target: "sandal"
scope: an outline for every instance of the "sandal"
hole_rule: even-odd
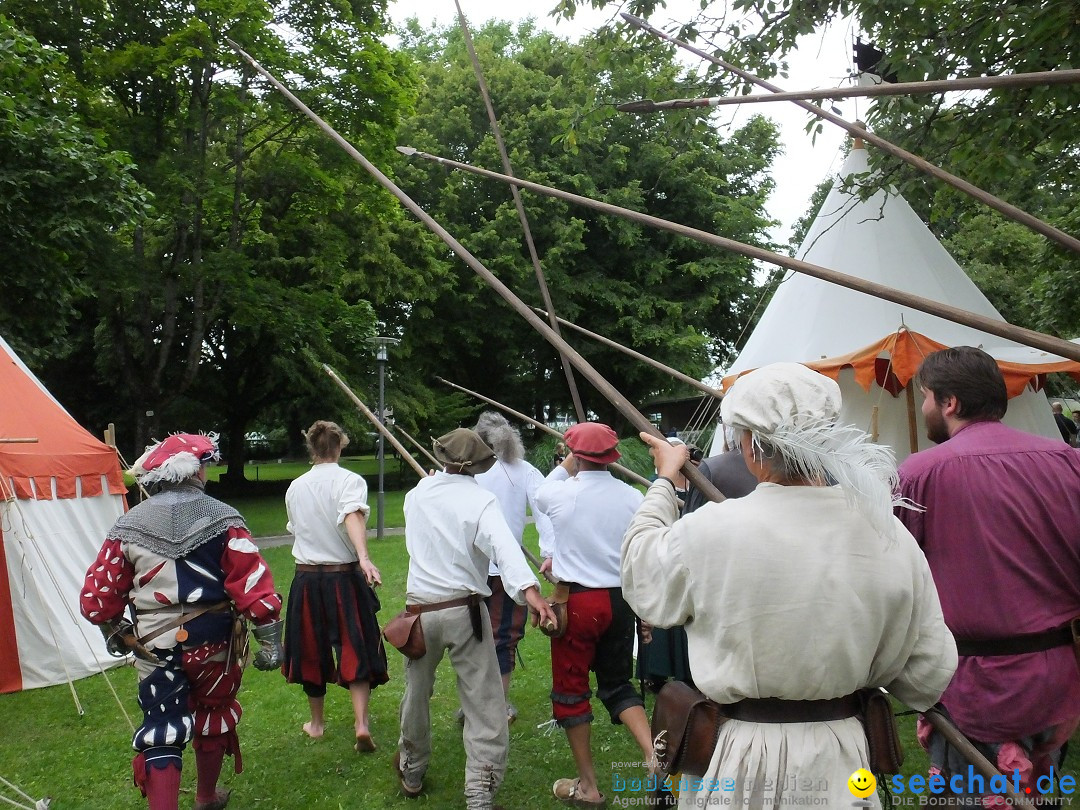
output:
[[[598,800],[583,799],[580,795],[580,780],[576,778],[564,778],[556,781],[552,788],[554,796],[561,801],[574,807],[587,808],[601,808],[606,807],[606,799],[602,794]]]

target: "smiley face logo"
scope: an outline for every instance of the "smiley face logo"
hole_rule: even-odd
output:
[[[876,780],[873,774],[865,768],[861,768],[850,775],[847,783],[849,790],[855,797],[862,798],[866,798],[873,794],[876,788]]]

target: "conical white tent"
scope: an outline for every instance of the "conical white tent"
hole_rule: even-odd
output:
[[[0,509],[0,693],[66,683],[120,662],[107,654],[100,632],[80,617],[78,603],[85,573],[113,522],[123,513],[125,489],[116,452],[78,425],[15,354],[9,345],[0,337]]]
[[[843,393],[842,419],[871,433],[879,442],[893,446],[899,462],[916,449],[929,447],[916,393],[906,388],[924,355],[946,346],[976,345],[996,358],[1006,377],[1010,398],[1006,422],[1022,430],[1050,437],[1059,437],[1042,384],[1049,371],[1080,372],[1080,364],[916,310],[802,274],[790,272],[775,293],[750,338],[724,379],[725,389],[739,374],[778,361],[800,362],[838,380]],[[855,188],[845,191],[838,181],[826,198],[797,255],[808,262],[1000,320],[1005,321],[897,192],[882,190],[861,201]],[[838,174],[843,179],[868,172],[867,152],[856,144]]]

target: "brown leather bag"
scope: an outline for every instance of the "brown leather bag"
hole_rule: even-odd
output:
[[[897,723],[888,694],[879,688],[867,688],[860,691],[862,710],[861,718],[868,741],[868,751],[869,769],[876,774],[891,774],[899,772],[904,759]]]
[[[684,682],[670,681],[662,687],[657,695],[651,725],[654,749],[661,772],[666,775],[680,773],[699,777],[705,774],[714,751],[722,725],[727,719],[721,715],[721,706]]]
[[[559,638],[565,634],[568,624],[567,602],[569,595],[569,585],[565,583],[557,583],[552,595],[547,601],[555,616],[556,622],[555,626],[545,625],[540,625],[541,632],[545,635],[552,638]]]
[[[426,646],[421,623],[421,615],[418,611],[410,613],[407,609],[400,612],[388,622],[383,631],[384,638],[407,657],[414,660],[423,657],[426,653]]]

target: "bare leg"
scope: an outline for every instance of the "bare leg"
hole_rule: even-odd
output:
[[[502,675],[502,680],[504,697],[508,699],[509,695],[509,690],[511,677],[511,673],[507,673]]]
[[[311,738],[320,738],[324,732],[324,696],[314,697],[310,696],[308,697],[311,716],[311,720],[303,725],[304,732]]]
[[[369,736],[369,716],[368,709],[370,694],[370,684],[366,681],[351,683],[349,687],[355,718],[355,733],[358,739],[364,736]]]
[[[590,739],[591,735],[591,723],[581,723],[565,729],[568,740],[578,773],[578,784],[579,792],[577,797],[589,801],[596,801],[600,799],[601,795],[598,789],[591,751]]]
[[[649,721],[643,707],[639,706],[631,706],[620,713],[619,719],[631,733],[643,754],[643,762],[649,763],[649,770],[651,770],[654,758],[652,735]]]

